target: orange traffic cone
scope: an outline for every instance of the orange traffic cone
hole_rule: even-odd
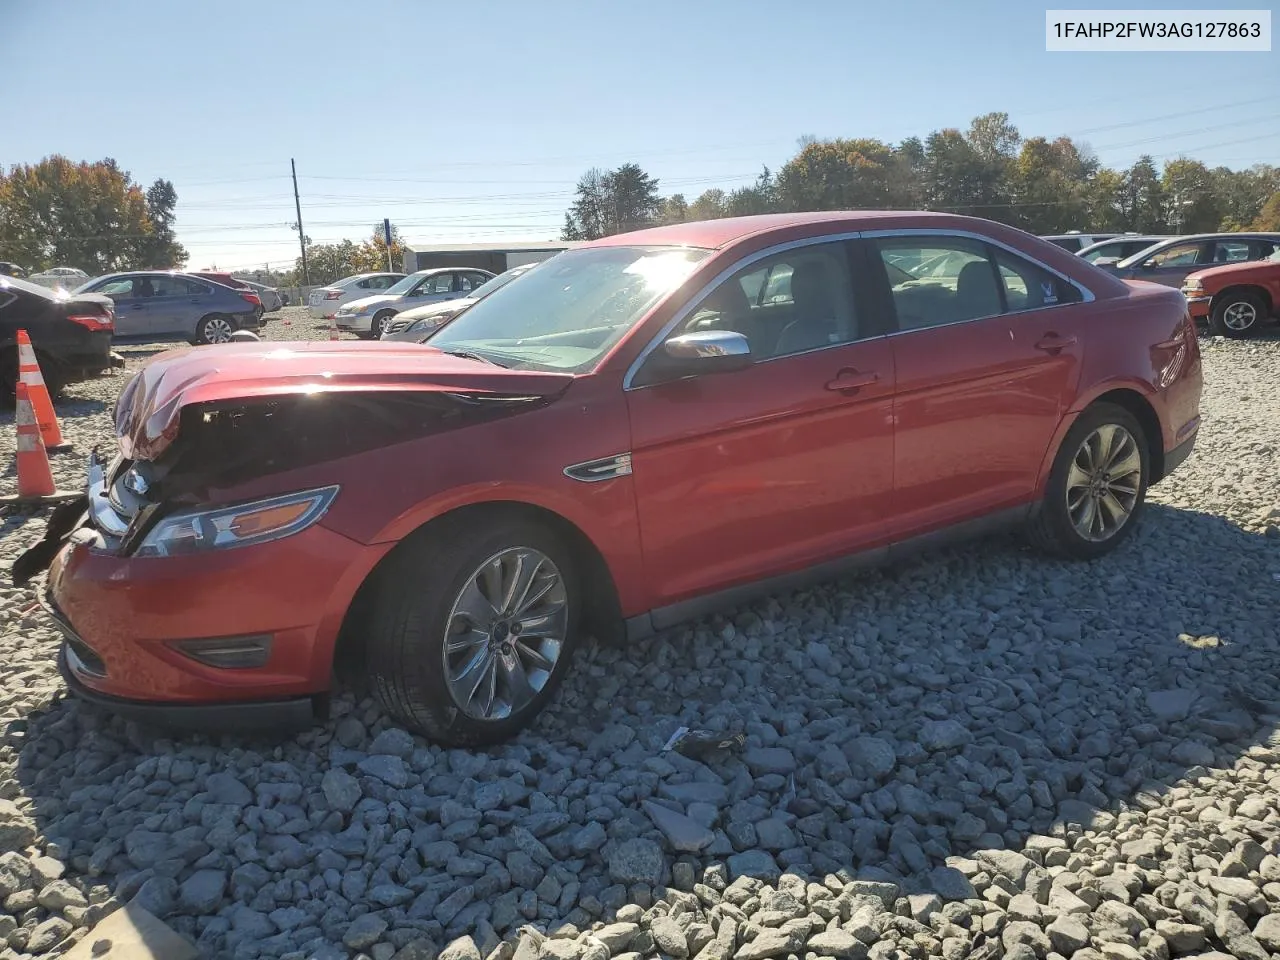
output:
[[[17,335],[19,362],[19,380],[27,385],[45,449],[50,452],[61,452],[72,449],[72,445],[64,441],[47,386],[43,378],[30,338],[25,330],[19,330]]]
[[[18,490],[16,495],[0,497],[0,504],[49,503],[73,499],[79,495],[73,492],[58,491],[55,487],[47,454],[27,384],[20,381],[16,387],[17,474]]]
[[[329,341],[335,341],[340,339],[336,322],[336,318],[330,318],[329,333]]]

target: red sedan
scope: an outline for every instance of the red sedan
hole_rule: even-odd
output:
[[[995,223],[935,213],[829,212],[696,222],[615,236],[562,253],[465,311],[426,345],[387,343],[242,344],[174,351],[155,358],[126,385],[115,411],[120,453],[91,466],[88,494],[52,517],[47,537],[14,566],[19,582],[48,569],[45,601],[64,629],[63,671],[74,692],[125,714],[214,730],[310,719],[322,707],[338,659],[359,661],[387,709],[407,725],[445,743],[476,744],[506,739],[543,709],[584,633],[631,639],[723,606],[997,526],[1020,524],[1047,553],[1088,561],[1116,548],[1138,524],[1146,492],[1190,455],[1199,423],[1201,358],[1184,297],[1175,289],[1119,280],[1047,242]]]

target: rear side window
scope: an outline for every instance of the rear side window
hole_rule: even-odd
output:
[[[445,273],[430,277],[418,288],[417,292],[422,293],[437,294],[453,292],[453,273]]]
[[[1250,250],[1248,242],[1236,241],[1217,241],[1214,246],[1213,260],[1217,263],[1243,262],[1250,259]]]
[[[197,281],[188,279],[182,279],[181,282],[185,288],[182,292],[192,296],[207,295],[213,291],[210,287]]]
[[[1077,287],[1050,271],[1012,253],[966,237],[940,236],[936,237],[891,237],[876,240],[894,303],[899,330],[908,331],[980,319],[1010,312],[1047,308],[1081,301],[1084,297]]]
[[[1202,244],[1198,243],[1185,243],[1181,244],[1175,244],[1155,254],[1150,259],[1157,267],[1169,267],[1195,264],[1201,252]]]
[[[1062,248],[1071,252],[1075,252],[1083,248],[1079,237],[1061,237],[1059,238],[1052,238],[1048,241]]]
[[[1000,249],[995,249],[994,258],[999,270],[1007,311],[1014,312],[1080,302],[1083,298],[1078,288],[1047,270]]]

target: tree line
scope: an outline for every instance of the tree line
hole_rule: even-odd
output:
[[[0,173],[0,260],[13,262],[34,273],[55,266],[73,266],[95,275],[127,269],[180,267],[186,262],[187,252],[175,238],[174,227],[177,193],[171,180],[157,179],[145,190],[111,157],[94,163],[75,162],[56,154],[33,164],[15,165]]]
[[[711,188],[689,202],[681,193],[660,196],[659,181],[632,162],[611,170],[591,169],[580,178],[562,230],[562,240],[589,240],[646,226],[762,213],[846,209],[922,209],[985,217],[1035,233],[1090,232],[1188,233],[1251,230],[1280,231],[1280,167],[1263,163],[1241,171],[1181,157],[1158,167],[1151,156],[1142,156],[1126,170],[1107,168],[1086,147],[1068,138],[1023,137],[1004,112],[975,117],[965,132],[951,127],[893,145],[874,139],[801,139],[798,152],[774,174],[766,167],[753,184],[728,191]]]

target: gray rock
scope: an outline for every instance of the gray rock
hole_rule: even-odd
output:
[[[62,878],[65,872],[65,865],[58,860],[47,856],[34,857],[30,862],[31,872],[31,879],[36,887],[42,887],[49,883]]]
[[[1188,767],[1195,766],[1213,766],[1215,759],[1214,751],[1204,743],[1193,740],[1183,740],[1173,747],[1170,753],[1170,758],[1175,762]]]
[[[575,856],[583,857],[600,849],[607,840],[607,835],[603,826],[597,822],[593,821],[583,827],[575,834],[571,847],[572,852]]]
[[[138,889],[132,900],[144,909],[162,919],[173,911],[177,903],[178,891],[177,881],[170,877],[153,876],[147,879]]]
[[[729,856],[727,863],[731,876],[735,879],[745,876],[752,877],[769,882],[776,882],[781,875],[781,870],[771,854],[762,850],[751,850]]]
[[[750,941],[741,945],[734,955],[734,960],[766,960],[787,955],[796,951],[802,941],[793,934],[779,929],[763,929]]]
[[[1080,950],[1088,946],[1090,941],[1090,932],[1083,922],[1073,917],[1059,917],[1046,928],[1046,933],[1053,949],[1064,956],[1070,957],[1075,951]]]
[[[356,717],[346,716],[336,724],[334,737],[341,746],[350,749],[355,749],[362,744],[366,736],[366,731],[364,726]]]
[[[655,802],[645,800],[643,808],[674,850],[678,852],[696,853],[711,845],[715,839],[714,832],[685,816]]]
[[[60,911],[68,907],[87,907],[87,900],[81,891],[66,880],[59,880],[46,885],[39,893],[36,900],[39,904],[49,910]]]
[[[980,864],[992,872],[1009,878],[1019,885],[1023,884],[1036,865],[1032,860],[1022,854],[1009,850],[997,850],[980,850],[973,856]]]
[[[972,742],[973,737],[968,728],[954,718],[945,720],[930,720],[922,724],[918,739],[920,745],[929,751],[943,751],[963,747]]]
[[[933,890],[946,900],[964,900],[976,898],[976,893],[970,881],[961,871],[949,866],[941,866],[932,870],[929,875],[929,882]]]
[[[357,765],[360,771],[370,776],[377,778],[393,788],[402,789],[408,785],[409,774],[402,758],[390,755],[372,755],[360,760]]]
[[[321,781],[321,789],[331,808],[343,813],[350,813],[360,800],[363,794],[359,782],[345,771],[339,768],[331,768],[324,775]]]
[[[605,945],[609,950],[611,954],[615,955],[627,949],[640,929],[636,923],[616,922],[607,925],[594,933],[595,938]]]
[[[650,925],[650,930],[654,943],[665,955],[675,958],[683,958],[688,956],[688,943],[684,932],[680,924],[667,915],[654,918]]]
[[[369,753],[373,755],[388,755],[398,757],[403,760],[407,760],[412,756],[415,746],[414,737],[404,730],[396,727],[390,727],[377,734],[369,748]]]
[[[664,881],[667,870],[666,861],[662,851],[658,844],[645,838],[634,838],[618,845],[609,858],[609,875],[614,882],[626,884],[646,883],[652,886],[660,885]]]
[[[25,948],[27,953],[36,954],[43,954],[54,948],[69,936],[73,930],[72,924],[59,917],[50,917],[37,925],[31,932]]]
[[[445,946],[439,953],[438,960],[483,960],[479,950],[471,936],[464,936],[456,939]]]
[[[850,741],[844,750],[856,775],[864,774],[878,779],[887,776],[897,766],[897,754],[892,744],[883,738],[871,736],[863,736]]]
[[[35,825],[12,800],[0,798],[0,851],[15,851],[20,852],[34,843],[36,835]]]
[[[210,797],[210,802],[239,806],[243,806],[253,803],[254,799],[252,791],[238,778],[234,774],[225,771],[212,774],[206,779],[206,789]]]
[[[1270,913],[1259,920],[1252,932],[1253,937],[1265,948],[1273,953],[1280,953],[1280,913]]]
[[[786,776],[796,771],[796,759],[790,750],[780,747],[757,747],[746,750],[742,758],[754,775],[759,776],[770,774],[776,774]]]
[[[1203,946],[1206,941],[1205,929],[1198,925],[1169,919],[1156,921],[1155,927],[1156,932],[1168,942],[1170,949],[1176,953],[1183,954],[1196,950]]]
[[[356,918],[347,928],[343,936],[343,943],[348,947],[355,950],[364,950],[371,947],[381,939],[388,926],[387,922],[377,914],[369,913]]]
[[[865,955],[866,947],[851,933],[837,927],[829,930],[823,930],[809,937],[806,949],[823,957],[833,957],[837,960],[850,960]]]
[[[179,886],[179,904],[185,911],[198,915],[203,915],[215,912],[222,902],[228,882],[228,875],[225,871],[212,869],[202,869],[194,872]]]
[[[1174,688],[1149,692],[1146,699],[1148,707],[1156,718],[1164,722],[1173,722],[1187,719],[1198,694],[1193,690],[1182,688]]]

